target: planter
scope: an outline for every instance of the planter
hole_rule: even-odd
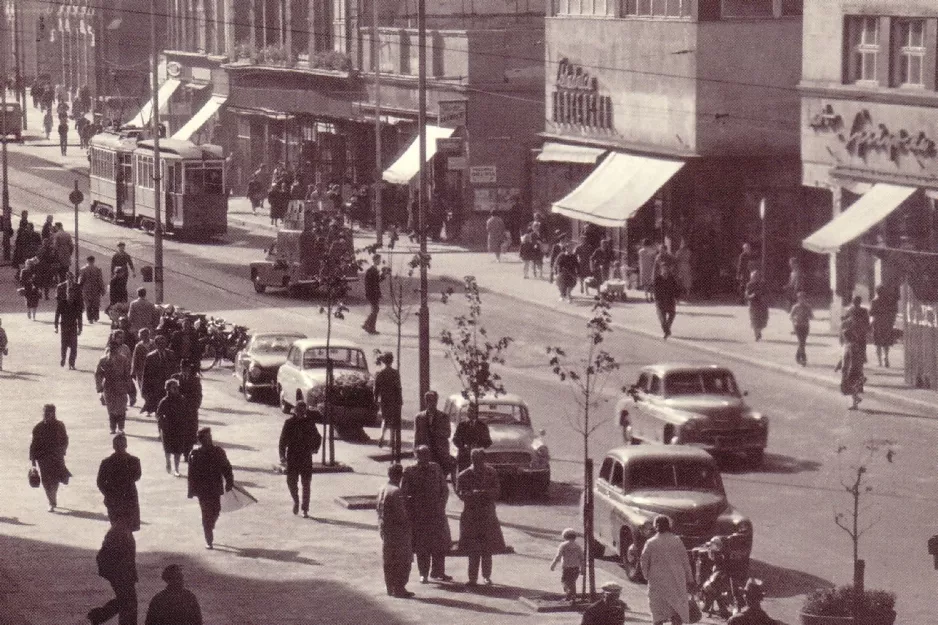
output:
[[[823,616],[801,613],[799,614],[802,625],[854,625],[854,617]],[[871,616],[867,616],[863,625],[894,625],[896,614],[895,610],[888,613]]]

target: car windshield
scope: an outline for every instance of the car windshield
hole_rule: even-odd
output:
[[[524,406],[515,404],[495,403],[481,403],[478,411],[480,421],[490,425],[496,424],[511,425],[530,425],[529,416],[527,410]],[[461,412],[461,417],[466,417],[468,412],[468,407],[464,407]]]
[[[304,337],[297,335],[284,335],[280,336],[260,336],[255,338],[251,349],[253,353],[262,354],[286,354],[294,341]]]
[[[691,490],[713,492],[722,492],[722,485],[716,467],[708,463],[686,460],[656,460],[637,460],[630,465],[628,472],[629,490]]]
[[[364,354],[360,349],[352,348],[341,348],[333,347],[328,350],[334,367],[360,369],[367,370],[367,362]],[[327,363],[327,351],[325,347],[315,347],[306,349],[303,359],[303,369],[312,369],[325,368]]]
[[[665,380],[665,392],[668,397],[705,394],[739,396],[739,391],[732,373],[724,370],[703,370],[701,371],[680,371],[669,373]]]

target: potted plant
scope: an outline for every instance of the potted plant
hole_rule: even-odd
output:
[[[807,596],[801,610],[800,618],[803,625],[853,625],[855,621],[852,615],[854,607],[854,591],[851,585],[815,590]],[[896,615],[894,608],[896,598],[893,593],[880,590],[865,590],[862,600],[863,621],[857,625],[893,625]]]

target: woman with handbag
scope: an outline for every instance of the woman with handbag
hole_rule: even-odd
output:
[[[46,404],[43,409],[43,420],[33,428],[31,445],[29,451],[29,459],[34,468],[38,467],[42,485],[45,490],[49,505],[49,512],[54,512],[57,505],[57,493],[59,484],[67,484],[71,475],[64,463],[64,459],[68,445],[68,437],[64,423],[56,419],[56,408],[54,404]]]

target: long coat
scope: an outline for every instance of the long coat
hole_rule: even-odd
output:
[[[206,446],[202,445],[191,452],[188,475],[188,497],[208,498],[213,497],[220,497],[228,487],[233,486],[233,471],[224,449],[216,445]]]
[[[129,401],[134,402],[136,394],[131,373],[131,363],[121,350],[110,351],[100,359],[96,368],[95,375],[96,391],[104,394],[104,402],[109,415],[124,415]]]
[[[87,265],[80,270],[78,281],[82,290],[82,297],[86,303],[99,301],[106,291],[105,283],[101,269],[95,265]]]
[[[402,579],[395,580],[402,585],[406,583],[414,553],[412,536],[413,529],[410,522],[405,495],[398,486],[389,483],[382,487],[378,494],[377,513],[379,521],[379,529],[383,544],[383,557],[385,570],[391,569],[396,571]]]
[[[653,622],[669,621],[673,613],[678,614],[683,622],[689,622],[688,607],[688,584],[693,582],[694,578],[685,546],[677,535],[669,532],[656,534],[645,543],[640,560],[641,570],[648,583],[649,605]]]
[[[141,477],[141,464],[138,458],[125,452],[115,452],[101,462],[97,477],[97,487],[104,497],[104,503],[111,520],[122,519],[128,521],[128,527],[134,531],[139,530],[140,526],[140,512],[139,501],[136,483]]]
[[[453,443],[457,448],[457,463],[459,468],[463,469],[469,466],[471,450],[477,448],[487,448],[491,446],[492,442],[488,426],[487,424],[477,419],[474,421],[466,419],[460,422],[457,426],[453,436]]]
[[[187,447],[189,439],[188,430],[188,411],[184,397],[180,394],[168,394],[159,401],[156,411],[157,419],[162,438],[163,451],[168,454],[183,454],[188,452],[191,447]]]
[[[450,531],[445,511],[449,491],[444,473],[436,462],[429,462],[423,465],[413,465],[405,468],[401,484],[401,489],[406,500],[412,526],[414,551],[418,554],[445,554],[449,552],[452,542]]]
[[[170,377],[178,381],[180,393],[183,397],[185,422],[184,435],[184,442],[185,448],[184,453],[189,453],[196,443],[199,426],[198,414],[201,406],[203,394],[201,379],[196,375],[189,373],[176,373]]]
[[[29,459],[38,465],[43,486],[58,483],[67,484],[68,480],[71,475],[64,462],[69,440],[64,423],[58,420],[47,421],[43,420],[34,427],[29,452]]]
[[[445,471],[450,469],[449,441],[451,432],[450,420],[447,414],[439,410],[423,411],[417,414],[414,419],[414,447],[426,445],[430,448],[434,461],[438,462]]]
[[[139,341],[135,344],[132,355],[131,364],[131,374],[136,382],[142,386],[143,374],[146,356],[155,348],[151,339],[146,341]]]
[[[496,511],[496,502],[500,493],[500,485],[499,478],[494,468],[486,465],[480,469],[470,467],[460,472],[457,482],[456,492],[465,503],[460,519],[460,527],[459,548],[469,553],[489,554],[503,552],[506,546]]]
[[[313,465],[313,456],[319,449],[323,439],[311,417],[299,417],[295,415],[285,420],[279,441],[279,453],[281,458],[285,459],[288,471],[307,472],[312,471]]]
[[[106,580],[121,583],[136,583],[138,579],[136,567],[136,544],[132,533],[120,526],[113,526],[106,534],[96,558],[99,575]]]
[[[141,393],[145,401],[144,410],[148,412],[155,410],[157,404],[164,395],[166,382],[177,370],[176,355],[168,349],[162,352],[155,350],[149,353],[144,360],[144,365],[141,388]]]
[[[760,280],[750,280],[746,286],[745,292],[745,296],[749,306],[749,311],[751,326],[754,330],[762,330],[767,326],[769,313],[768,304],[766,298],[766,288],[765,283]]]

